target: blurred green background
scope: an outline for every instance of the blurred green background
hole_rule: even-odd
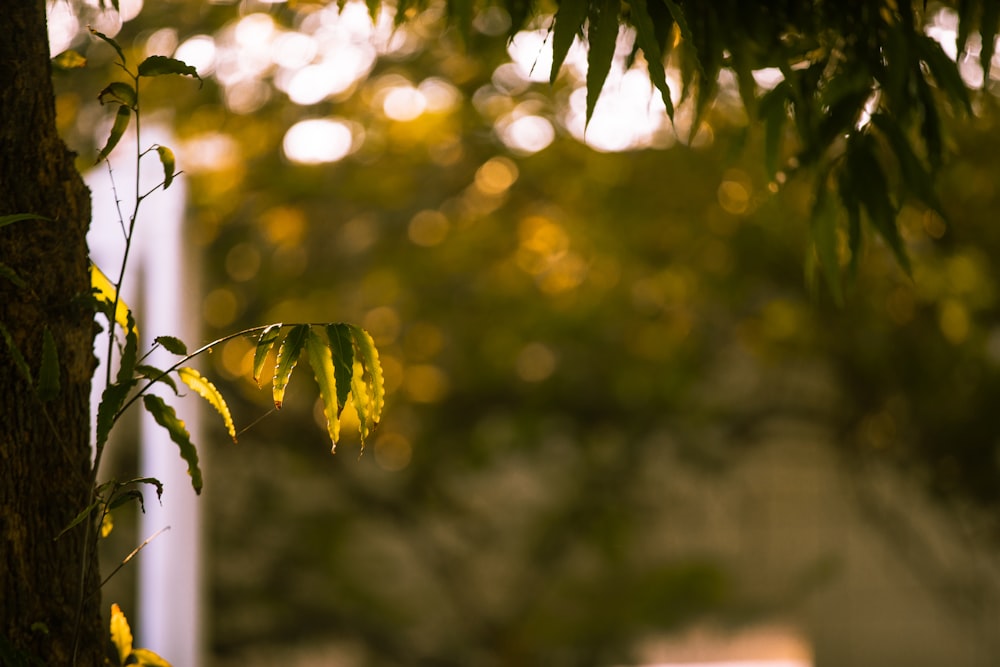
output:
[[[836,307],[814,274],[808,250],[809,180],[769,181],[762,166],[761,135],[726,85],[693,141],[682,109],[674,132],[644,80],[613,76],[585,138],[582,132],[579,66],[573,62],[552,87],[540,47],[546,24],[507,43],[503,10],[482,11],[464,46],[431,10],[392,32],[385,20],[372,27],[364,5],[148,3],[116,33],[115,18],[85,5],[78,20],[115,35],[130,56],[164,53],[198,66],[206,85],[163,78],[142,90],[149,121],[169,128],[190,195],[186,225],[205,289],[198,295],[206,341],[264,322],[350,321],[369,329],[380,350],[388,392],[384,422],[363,453],[348,429],[333,458],[309,373],[295,375],[280,415],[249,377],[254,340],[232,339],[201,362],[229,399],[242,434],[236,447],[214,423],[204,436],[208,659],[212,665],[613,665],[652,662],[663,640],[692,627],[729,629],[778,623],[808,646],[817,665],[990,665],[1000,658],[1000,602],[996,563],[1000,428],[993,411],[1000,400],[1000,329],[996,275],[999,132],[995,97],[981,96],[974,119],[950,123],[950,161],[939,188],[952,228],[931,212],[904,205],[899,221],[915,267],[910,279],[871,237],[843,307]],[[76,37],[88,68],[56,73],[61,128],[84,165],[102,143],[112,114],[95,97],[114,73],[107,45]],[[123,511],[107,552],[114,555],[138,541]],[[129,578],[122,574],[104,597],[129,596]],[[134,454],[122,450],[115,464],[127,470]]]

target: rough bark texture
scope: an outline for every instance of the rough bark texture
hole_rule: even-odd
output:
[[[0,274],[0,321],[36,379],[40,365],[43,333],[48,328],[58,347],[61,389],[56,399],[42,403],[15,362],[9,345],[0,337],[0,663],[11,662],[12,651],[28,653],[48,665],[102,665],[105,633],[100,626],[100,596],[90,594],[80,605],[80,591],[94,592],[97,582],[97,560],[92,551],[83,558],[87,521],[56,540],[56,536],[89,501],[91,494],[89,427],[89,391],[93,366],[93,316],[86,299],[89,284],[85,235],[90,215],[89,194],[74,166],[73,157],[57,135],[43,0],[6,0],[0,17],[0,215],[31,212],[51,219],[19,222],[0,228],[0,261],[25,282],[22,287]],[[80,638],[74,661],[75,636]]]

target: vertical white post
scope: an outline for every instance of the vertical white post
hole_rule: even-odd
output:
[[[202,653],[201,596],[201,527],[198,501],[177,446],[146,412],[140,409],[140,476],[156,477],[165,487],[161,505],[146,487],[145,514],[141,515],[138,536],[140,542],[163,530],[136,558],[138,607],[133,622],[137,645],[154,651],[178,667],[198,667]],[[156,335],[173,335],[194,346],[200,344],[199,307],[196,260],[185,253],[183,224],[186,194],[182,179],[175,181],[167,192],[156,192],[142,203],[123,297],[137,313],[141,350],[149,350]],[[124,245],[113,194],[106,170],[92,172],[87,179],[93,194],[94,221],[89,238],[92,256],[113,281],[117,277]],[[135,173],[134,161],[120,157],[112,162],[122,210],[126,217],[131,213]],[[199,444],[200,399],[196,397],[177,398],[171,393],[162,395],[185,422],[194,444]],[[141,192],[148,192],[164,178],[154,152],[143,159]],[[164,370],[178,359],[160,348],[145,361]],[[155,142],[170,143],[155,127],[143,132],[144,149]],[[134,155],[134,146],[123,143],[115,151],[116,156]],[[95,397],[99,402],[103,375],[95,383]],[[103,345],[99,343],[98,355],[103,357]]]

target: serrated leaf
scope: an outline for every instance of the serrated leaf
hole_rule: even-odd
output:
[[[158,145],[156,149],[163,167],[164,175],[164,181],[163,186],[164,190],[170,187],[173,180],[175,167],[175,157],[171,149],[165,146]]]
[[[228,406],[221,393],[214,384],[203,376],[195,369],[188,367],[181,367],[177,371],[179,377],[186,385],[202,397],[219,413],[230,436],[234,443],[237,442],[235,426]]]
[[[191,441],[190,436],[183,421],[177,418],[175,410],[169,406],[158,396],[148,394],[143,397],[144,406],[160,426],[167,430],[170,437],[179,447],[181,456],[188,466],[187,472],[191,478],[193,488],[198,495],[201,491],[203,483],[198,461],[197,450]]]
[[[110,279],[91,261],[90,267],[91,271],[91,283],[92,289],[96,291],[96,297],[110,304],[115,304],[117,291]],[[114,320],[122,329],[127,331],[129,325],[130,311],[129,307],[122,299],[118,299],[114,315]]]
[[[57,397],[61,389],[59,364],[57,347],[50,329],[45,326],[43,334],[42,354],[36,390],[40,400],[44,402],[50,401]]]
[[[554,84],[561,68],[577,34],[579,34],[587,16],[588,4],[587,0],[561,0],[559,8],[554,18],[553,29],[553,59],[550,74],[550,83]]]
[[[119,57],[121,64],[125,65],[127,62],[121,47],[114,39],[90,27],[91,34],[110,45],[115,50]]]
[[[315,331],[310,328],[305,343],[308,359],[313,370],[323,404],[323,409],[327,424],[327,429],[332,445],[331,451],[334,451],[340,435],[340,407],[338,403],[338,390],[331,350]]]
[[[124,82],[117,81],[111,83],[100,92],[98,96],[99,103],[103,105],[108,101],[122,104],[134,110],[137,103],[137,95],[136,91],[131,84]]]
[[[599,97],[610,70],[615,50],[619,28],[618,13],[619,5],[618,0],[594,0],[589,7],[588,46],[588,67],[586,79],[587,93],[586,124],[589,124]]]
[[[138,648],[133,650],[132,657],[135,661],[133,664],[139,667],[171,667],[170,663],[165,660],[157,654],[147,649]]]
[[[13,214],[9,215],[0,216],[0,228],[7,226],[7,225],[22,221],[31,220],[38,220],[50,222],[53,221],[49,218],[35,214]]]
[[[129,392],[136,383],[135,379],[130,379],[125,384],[113,383],[104,389],[97,413],[96,424],[96,448],[102,448],[106,441]]]
[[[61,53],[52,59],[52,65],[56,68],[63,70],[69,70],[82,68],[86,66],[87,62],[86,58],[76,51],[71,49]]]
[[[133,637],[128,622],[120,608],[117,604],[112,604],[111,610],[110,629],[110,636],[113,644],[117,650],[119,658],[119,664],[124,666],[129,656],[132,652]]]
[[[354,365],[354,347],[352,334],[349,326],[342,323],[327,325],[326,330],[333,359],[337,393],[338,414],[343,411],[351,391],[351,381]]]
[[[0,323],[0,333],[5,341],[12,360],[26,381],[32,383],[32,378],[30,368],[14,341],[8,330]]]
[[[666,80],[662,53],[656,36],[652,18],[649,13],[646,0],[634,0],[631,15],[632,22],[636,29],[636,43],[643,53],[646,60],[650,78],[653,83],[660,92],[669,117],[672,122],[674,115],[674,109],[669,86]]]
[[[303,347],[309,329],[308,325],[301,324],[293,326],[282,342],[277,355],[273,379],[273,398],[276,409],[280,409],[282,404],[286,388]]]
[[[194,67],[174,58],[158,55],[154,55],[146,58],[138,67],[138,75],[148,77],[173,74],[188,76],[198,79],[201,83],[201,78]]]
[[[378,353],[373,340],[368,332],[356,325],[349,325],[355,349],[355,360],[351,386],[354,405],[358,414],[362,445],[379,423],[384,403],[384,383]]]
[[[260,377],[268,354],[277,340],[283,325],[279,322],[268,326],[261,332],[255,349],[253,365],[253,379],[260,388]]]
[[[132,111],[130,108],[124,105],[120,105],[117,112],[109,137],[105,146],[101,150],[95,162],[95,165],[102,160],[107,158],[110,153],[119,142],[128,126]]]
[[[173,390],[174,394],[178,394],[178,389],[176,384],[172,378],[164,371],[158,368],[149,365],[139,364],[135,368],[135,373],[148,380],[165,384]]]
[[[180,356],[187,355],[187,347],[185,343],[177,337],[164,335],[154,338],[154,343],[158,344],[171,353]]]

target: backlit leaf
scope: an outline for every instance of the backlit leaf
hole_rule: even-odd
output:
[[[276,409],[280,409],[282,404],[286,388],[303,347],[309,329],[308,325],[301,324],[293,327],[282,342],[278,352],[274,373],[272,393]]]
[[[349,325],[352,336],[355,350],[354,372],[352,378],[352,396],[359,419],[362,443],[374,430],[380,420],[384,402],[384,383],[378,353],[373,340],[367,331],[354,325]]]
[[[282,325],[280,322],[267,327],[261,332],[255,350],[253,365],[253,379],[260,388],[260,378],[268,354],[278,338]]]
[[[111,641],[117,650],[119,658],[119,664],[124,666],[129,656],[132,652],[133,637],[128,622],[120,608],[117,604],[112,604],[111,610],[110,629]]]
[[[595,0],[590,4],[588,35],[588,67],[586,79],[587,95],[586,122],[590,122],[598,99],[610,71],[619,30],[618,13],[619,5],[618,0]]]
[[[99,103],[102,105],[108,101],[120,103],[134,110],[137,102],[137,94],[132,85],[125,82],[116,81],[111,83],[100,92],[98,96]]]
[[[337,393],[338,414],[343,411],[350,393],[350,388],[354,365],[354,348],[353,339],[349,325],[340,323],[327,326],[327,334],[333,359]]]
[[[188,466],[187,472],[191,478],[192,486],[196,493],[200,494],[203,485],[201,472],[199,466],[197,451],[191,440],[184,422],[178,418],[173,408],[169,406],[158,396],[148,394],[143,397],[143,402],[145,407],[159,425],[166,429],[170,437],[179,447],[181,456]]]
[[[230,436],[234,443],[237,441],[235,426],[228,406],[221,393],[214,384],[203,376],[195,369],[188,367],[181,367],[177,371],[179,377],[186,385],[202,397],[219,413]]]
[[[108,157],[110,153],[119,142],[128,126],[130,118],[132,112],[128,106],[120,105],[107,142],[100,152],[95,162],[95,164]]]
[[[105,301],[109,304],[115,304],[117,291],[110,279],[94,264],[90,263],[91,275],[91,283],[92,289],[96,291],[97,297]],[[118,299],[114,315],[114,320],[123,330],[127,330],[130,310],[124,300]]]
[[[137,374],[146,379],[155,382],[159,382],[165,384],[171,388],[176,395],[179,392],[176,384],[173,379],[164,371],[158,368],[149,365],[139,364],[134,369]]]
[[[193,77],[201,81],[201,78],[194,67],[174,58],[158,55],[153,55],[145,59],[138,67],[138,75],[147,77],[173,74],[189,76]]]
[[[43,334],[42,354],[37,385],[37,393],[40,400],[45,401],[53,400],[59,393],[61,386],[58,353],[55,341],[49,328],[45,327]]]
[[[71,49],[61,53],[52,60],[52,64],[55,68],[65,70],[77,69],[85,67],[87,63],[86,58],[76,51]]]
[[[320,391],[320,395],[323,403],[323,410],[327,423],[327,429],[332,445],[331,451],[335,450],[340,432],[340,421],[339,417],[341,408],[338,404],[338,397],[337,384],[331,350],[316,332],[310,329],[305,344],[308,358]]]
[[[175,167],[175,157],[171,149],[165,146],[160,145],[156,148],[164,171],[164,181],[163,186],[165,190],[170,186],[173,180]]]
[[[132,657],[135,662],[133,664],[139,667],[171,667],[170,663],[165,660],[157,654],[147,649],[138,648],[133,650]]]
[[[581,30],[587,15],[588,4],[587,0],[561,0],[559,8],[554,18],[553,31],[553,60],[550,75],[550,83],[554,83],[576,36]]]

